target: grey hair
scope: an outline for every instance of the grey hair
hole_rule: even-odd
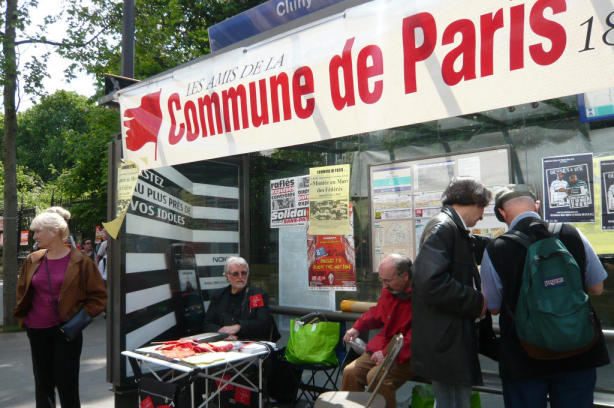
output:
[[[398,276],[401,276],[405,272],[407,272],[409,278],[412,279],[412,263],[411,259],[407,256],[395,253],[391,253],[386,257],[389,258],[393,261],[394,266]]]
[[[71,218],[71,213],[67,210],[61,207],[57,206],[53,206],[45,210],[44,212],[55,213],[59,215],[67,221]]]
[[[30,228],[32,230],[46,229],[49,230],[55,229],[57,228],[59,232],[62,239],[66,239],[70,235],[69,229],[66,218],[56,211],[49,211],[49,209],[35,217],[31,223]],[[70,212],[60,207],[51,207],[54,208],[58,208],[64,211],[70,219]]]
[[[224,275],[227,275],[230,267],[232,265],[242,265],[246,266],[247,270],[248,273],[249,271],[249,266],[246,260],[243,258],[239,256],[234,256],[227,258],[224,267]]]

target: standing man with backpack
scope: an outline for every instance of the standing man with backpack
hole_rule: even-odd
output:
[[[596,380],[596,367],[608,364],[609,359],[600,323],[586,295],[600,295],[607,275],[589,242],[575,227],[567,224],[549,224],[541,220],[537,212],[540,203],[528,186],[511,184],[498,191],[495,196],[495,215],[509,226],[509,231],[491,242],[486,251],[481,265],[482,289],[486,297],[489,310],[494,314],[500,313],[501,345],[499,360],[505,408],[546,408],[548,396],[552,408],[580,408],[593,406],[593,396]]]

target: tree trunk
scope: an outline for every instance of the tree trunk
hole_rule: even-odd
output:
[[[2,156],[4,167],[4,230],[3,263],[4,286],[3,291],[3,326],[5,331],[10,329],[17,325],[17,321],[13,316],[12,311],[16,301],[17,263],[18,238],[17,223],[17,193],[16,170],[16,144],[17,124],[15,99],[16,95],[17,65],[15,47],[17,12],[17,0],[7,0],[7,5],[5,19],[6,23],[3,47],[4,64],[3,68],[5,77],[4,82],[4,132]]]

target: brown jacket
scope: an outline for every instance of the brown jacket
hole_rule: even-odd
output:
[[[69,321],[83,306],[91,317],[95,317],[104,310],[107,298],[105,284],[93,261],[79,251],[73,248],[71,254],[64,279],[59,292],[53,295],[58,298],[58,310],[62,321]],[[31,284],[34,273],[47,273],[43,270],[36,272],[47,250],[39,250],[29,255],[22,265],[19,274],[17,285],[17,304],[13,310],[14,316],[22,320],[26,316],[32,305],[33,288]]]

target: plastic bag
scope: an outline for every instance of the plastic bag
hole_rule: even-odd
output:
[[[426,384],[427,385],[415,385],[412,390],[411,404],[411,408],[433,408],[435,400],[434,395],[432,389],[430,385]],[[480,394],[474,390],[471,395],[470,406],[472,408],[481,408],[481,403]]]
[[[309,364],[321,364],[329,366],[335,366],[339,364],[335,351],[336,345],[338,344],[340,336],[340,323],[334,322],[321,321],[317,323],[301,325],[299,321],[292,319],[290,326],[290,336],[286,347],[285,356],[288,361],[294,364],[302,365]]]

